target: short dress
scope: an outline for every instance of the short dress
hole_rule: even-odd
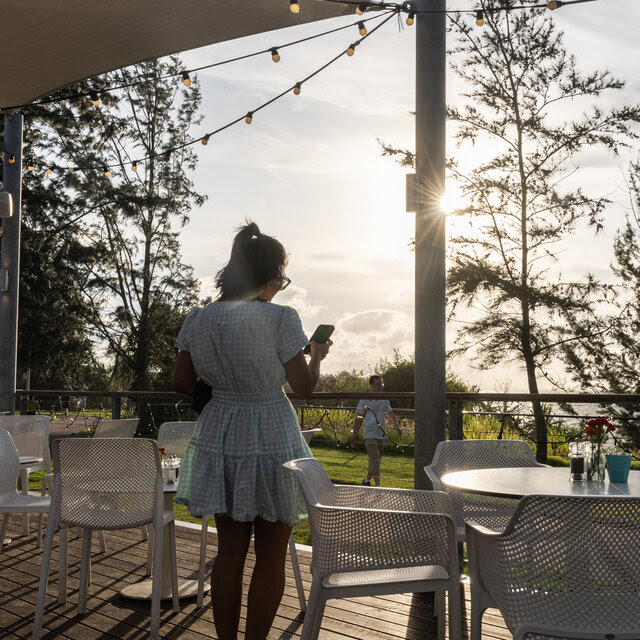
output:
[[[297,312],[293,308],[259,300],[246,301],[218,301],[189,312],[175,344],[180,350],[189,352],[198,377],[212,387],[212,397],[201,413],[194,435],[185,455],[179,481],[176,502],[187,505],[195,518],[208,514],[224,514],[237,521],[252,521],[258,516],[268,521],[280,521],[295,527],[306,514],[305,503],[295,475],[281,466],[287,460],[313,456],[300,433],[297,416],[283,389],[286,380],[284,365],[308,344]]]

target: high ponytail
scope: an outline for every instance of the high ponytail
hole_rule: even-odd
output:
[[[287,254],[282,244],[273,237],[262,234],[257,224],[253,222],[249,222],[244,226],[240,228],[234,239],[229,262],[216,274],[216,284],[220,292],[219,301],[231,298],[242,299],[254,299],[258,297],[262,286],[271,280],[283,275],[287,260]]]

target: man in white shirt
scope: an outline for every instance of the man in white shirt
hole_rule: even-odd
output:
[[[386,415],[390,419],[398,434],[401,435],[401,429],[396,417],[391,408],[389,401],[385,399],[374,399],[359,401],[353,426],[353,435],[349,445],[353,447],[360,426],[364,423],[364,440],[369,462],[368,475],[363,479],[362,485],[371,485],[371,479],[375,481],[376,486],[380,486],[380,460],[388,437],[386,429]],[[377,393],[382,392],[383,382],[382,376],[374,375],[369,378],[369,385],[372,392]]]

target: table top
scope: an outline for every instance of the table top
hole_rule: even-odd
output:
[[[628,483],[610,483],[608,479],[603,482],[571,481],[569,467],[518,467],[514,468],[483,469],[453,472],[444,475],[440,480],[447,487],[473,493],[485,494],[519,499],[526,495],[539,494],[558,496],[600,496],[623,497],[640,497],[640,471],[630,471]]]

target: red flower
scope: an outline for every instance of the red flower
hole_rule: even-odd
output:
[[[166,455],[166,448],[164,447],[158,447],[158,449],[161,455],[164,456]]]

